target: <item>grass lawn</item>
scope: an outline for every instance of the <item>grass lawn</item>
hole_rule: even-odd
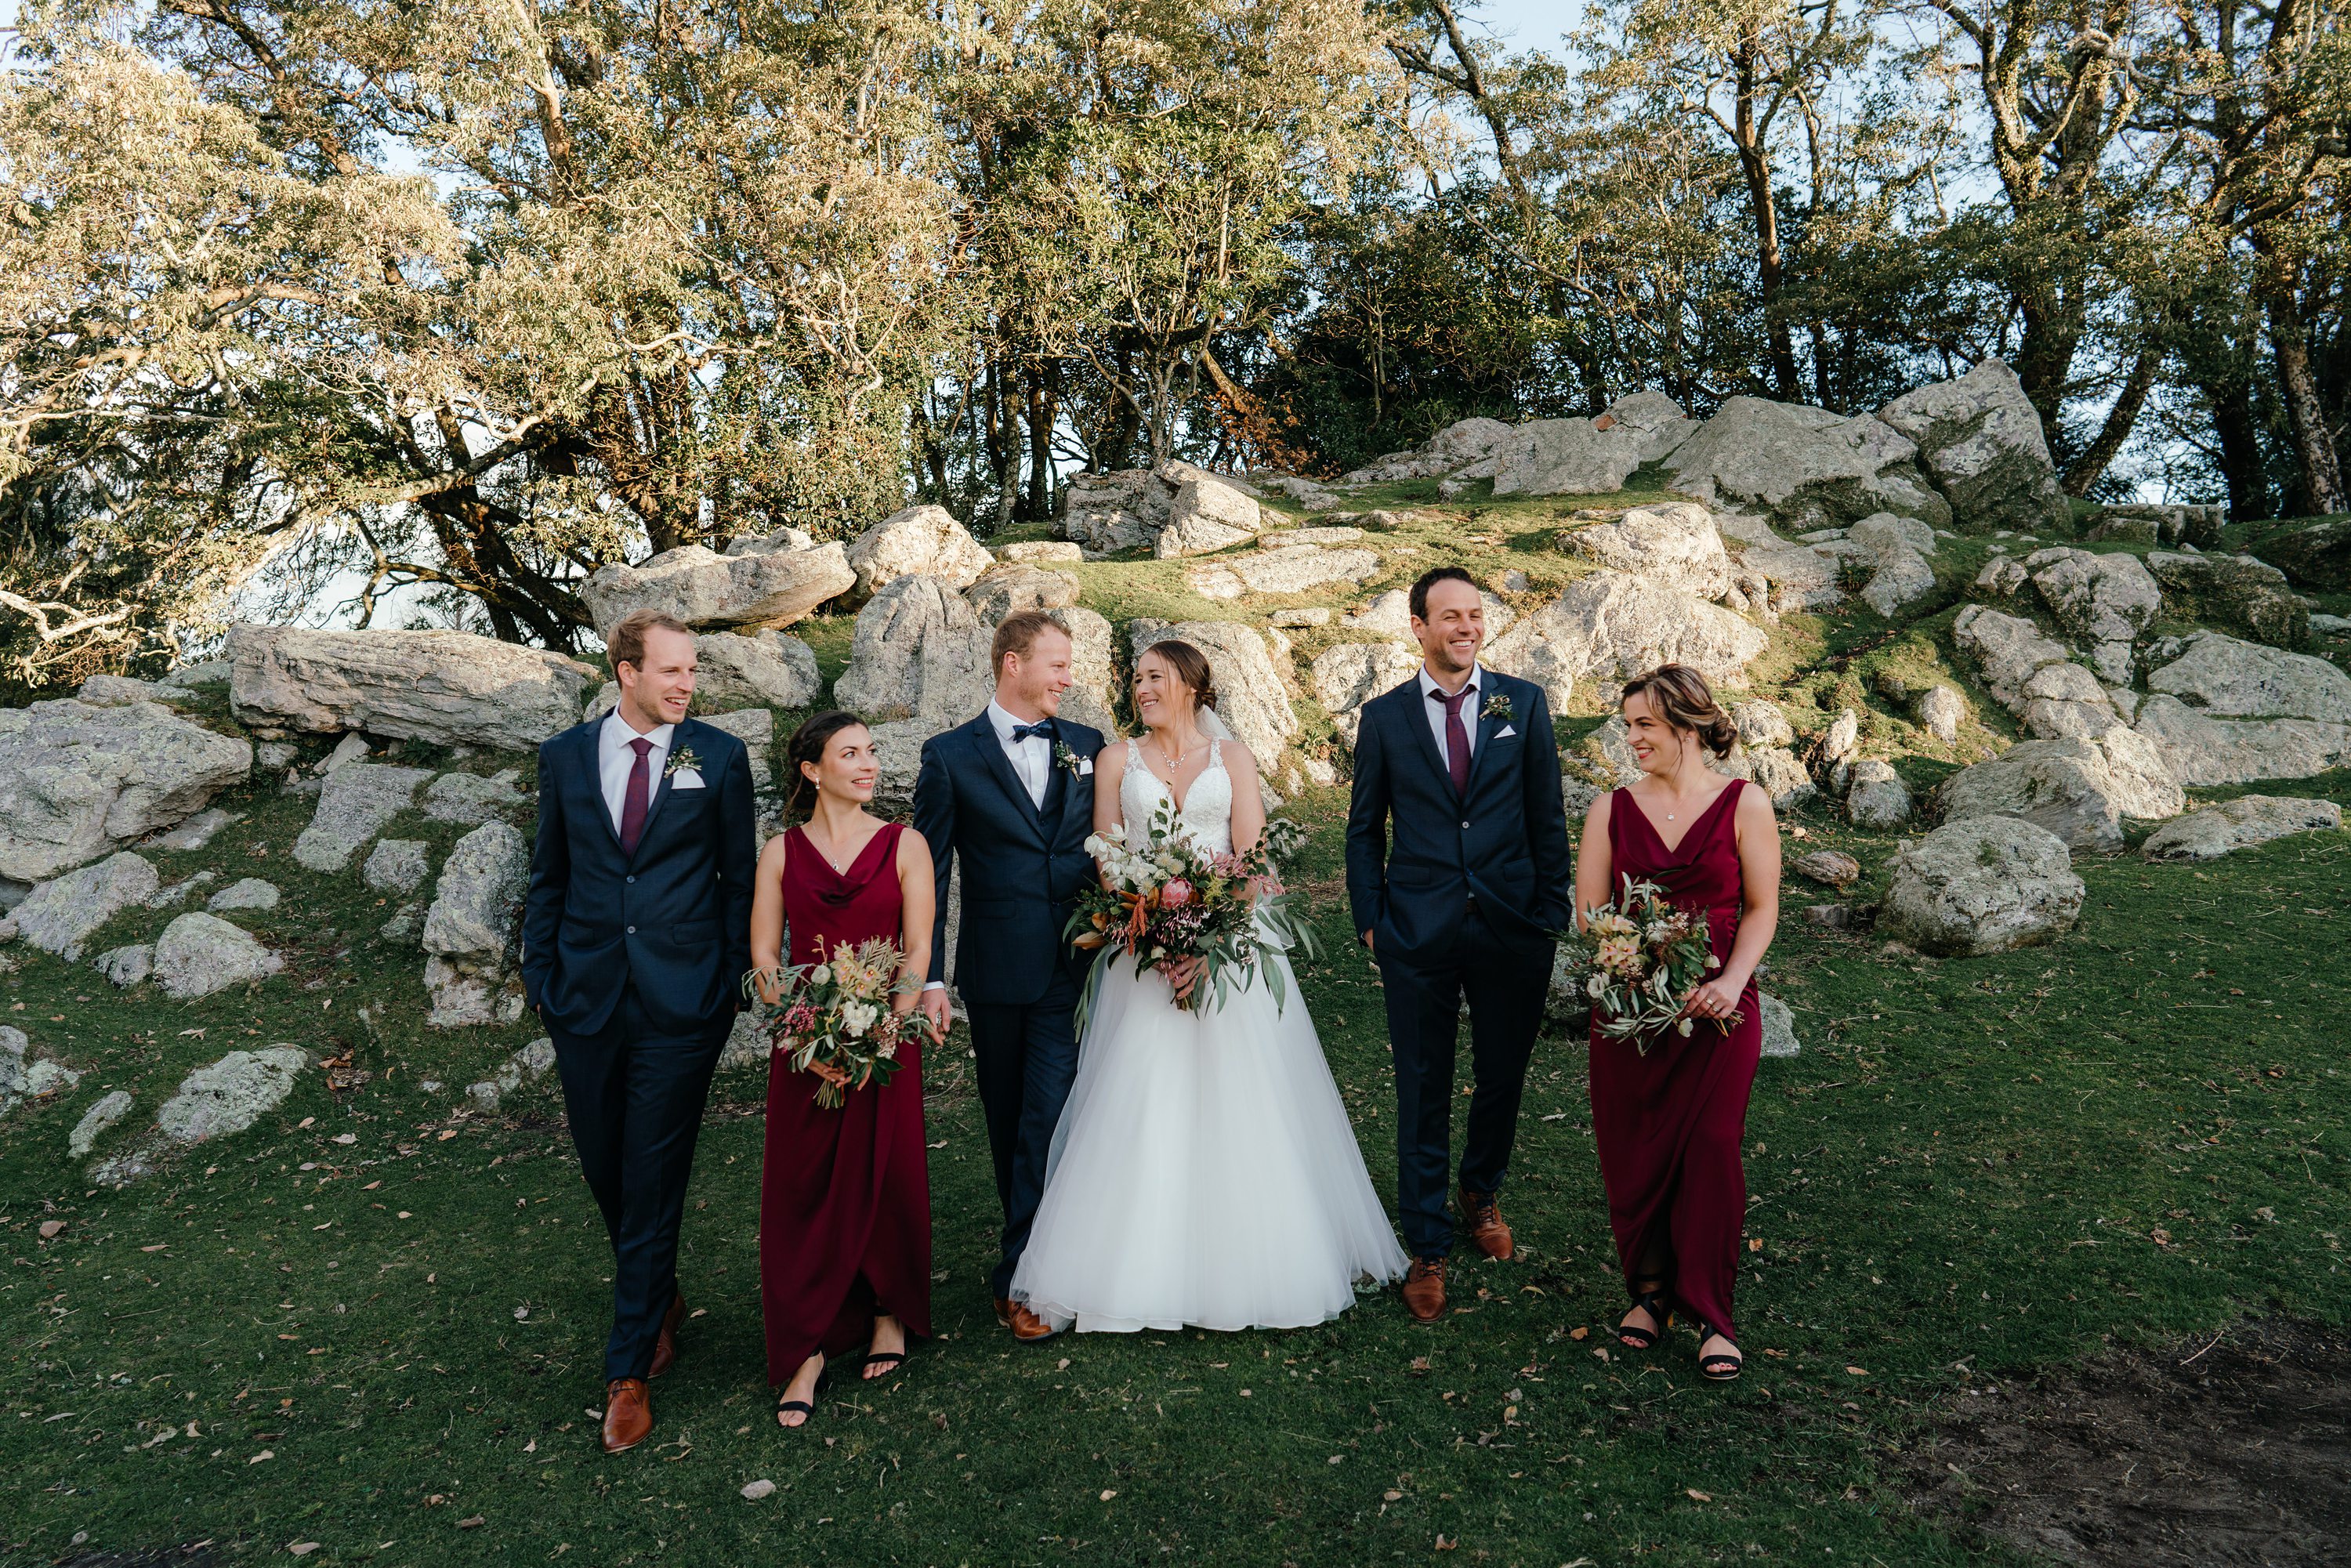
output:
[[[2351,837],[2305,834],[2198,867],[2079,855],[2089,894],[2081,925],[2055,946],[1979,960],[1931,961],[1798,917],[1823,891],[1795,882],[1766,985],[1793,1005],[1803,1055],[1763,1064],[1749,1124],[1750,1251],[1740,1290],[1747,1376],[1727,1389],[1700,1381],[1686,1331],[1646,1357],[1619,1352],[1605,1330],[1622,1310],[1591,1139],[1582,1041],[1554,1035],[1538,1048],[1505,1206],[1524,1251],[1513,1264],[1463,1263],[1445,1322],[1416,1325],[1389,1291],[1311,1333],[1008,1340],[986,1300],[997,1205],[960,1036],[928,1079],[940,1338],[878,1384],[837,1383],[810,1427],[779,1432],[763,1383],[755,1243],[762,1078],[722,1076],[701,1145],[681,1269],[695,1316],[655,1397],[654,1438],[618,1459],[596,1449],[608,1252],[570,1154],[551,1076],[482,1115],[461,1094],[537,1030],[427,1030],[418,949],[376,935],[397,904],[289,861],[311,805],[270,780],[224,800],[246,816],[199,855],[153,854],[168,883],[199,865],[277,881],[287,901],[247,922],[289,960],[261,987],[179,1005],[17,946],[0,950],[0,1017],[89,1074],[73,1092],[1,1122],[0,1563],[240,1561],[281,1555],[430,1563],[1336,1563],[1424,1560],[1539,1566],[1792,1560],[1892,1565],[2024,1561],[1952,1514],[1912,1510],[1916,1456],[1938,1417],[2040,1371],[2263,1315],[2351,1322],[2343,1249],[2351,1141]],[[1949,588],[1916,624],[1792,617],[1763,663],[1801,728],[1852,705],[1920,787],[2013,731],[1993,705],[1943,753],[1907,725],[1900,693],[1949,672]],[[125,1190],[92,1190],[66,1134],[101,1092],[131,1089],[139,1109],[99,1150],[117,1148],[189,1070],[232,1047],[286,1040],[370,1076],[340,1092],[313,1070],[280,1112]],[[1393,1201],[1393,1107],[1376,978],[1343,930],[1338,791],[1307,791],[1290,809],[1316,831],[1310,874],[1332,956],[1301,977],[1377,1183]],[[1548,548],[1573,498],[1478,510],[1483,538],[1445,524],[1379,537],[1395,585],[1444,555],[1483,549],[1555,589],[1581,569]],[[1087,565],[1086,602],[1108,613],[1263,618],[1191,596],[1175,562]],[[1799,813],[1809,840],[1857,854],[1874,898],[1895,841]],[[851,623],[837,617],[804,628],[836,674]],[[150,939],[167,916],[138,910],[90,945]],[[409,816],[391,831],[446,849],[460,831]],[[2269,788],[2351,801],[2351,774]],[[1301,664],[1333,633],[1299,633]]]

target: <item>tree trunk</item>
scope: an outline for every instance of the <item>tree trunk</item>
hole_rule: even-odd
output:
[[[1785,277],[1769,158],[1755,115],[1754,99],[1758,89],[1752,40],[1743,43],[1737,57],[1738,99],[1734,112],[1735,136],[1756,236],[1761,302],[1768,334],[1775,395],[1782,402],[1795,402],[1800,394],[1791,332],[1778,302]]]
[[[2159,348],[2151,346],[2141,349],[2096,437],[2064,475],[2062,487],[2068,496],[2079,498],[2087,495],[2124,445],[2151,391],[2165,355]]]
[[[2341,470],[2297,308],[2292,299],[2274,296],[2268,303],[2273,351],[2300,465],[2304,504],[2312,514],[2335,514],[2347,510]]]
[[[2266,462],[2248,382],[2239,380],[2203,389],[2211,407],[2214,428],[2220,452],[2220,467],[2228,490],[2231,520],[2242,522],[2272,516]]]

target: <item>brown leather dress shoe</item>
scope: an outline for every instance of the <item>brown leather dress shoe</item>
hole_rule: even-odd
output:
[[[1009,1328],[1018,1342],[1031,1343],[1051,1338],[1061,1332],[1029,1310],[1024,1303],[1000,1298],[994,1301],[998,1323]]]
[[[662,1322],[653,1359],[647,1375],[649,1378],[659,1377],[667,1370],[674,1360],[676,1348],[676,1332],[685,1314],[685,1306],[681,1293],[675,1295]]]
[[[1404,1301],[1412,1317],[1422,1322],[1433,1322],[1443,1314],[1446,1306],[1445,1285],[1447,1260],[1416,1258],[1412,1261],[1401,1291]]]
[[[650,1433],[653,1426],[646,1382],[637,1378],[621,1378],[609,1382],[601,1433],[601,1445],[607,1454],[618,1454],[638,1446]]]
[[[1494,1195],[1477,1193],[1463,1186],[1458,1190],[1458,1199],[1463,1216],[1473,1241],[1487,1256],[1496,1260],[1510,1260],[1515,1252],[1512,1233],[1501,1216]]]

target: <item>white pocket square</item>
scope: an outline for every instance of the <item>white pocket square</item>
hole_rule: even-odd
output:
[[[699,789],[706,788],[705,782],[697,770],[687,768],[679,770],[671,777],[672,788],[681,789]]]
[[[1089,758],[1081,758],[1078,762],[1076,770],[1079,776],[1092,776],[1094,772],[1094,767],[1093,760]]]
[[[1514,727],[1507,725],[1493,737],[1497,740],[1514,737],[1517,733]]]

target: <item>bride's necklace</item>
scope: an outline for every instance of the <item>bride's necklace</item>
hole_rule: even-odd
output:
[[[1165,747],[1155,735],[1152,739],[1153,749],[1158,752],[1172,776],[1179,769],[1185,760],[1198,749],[1197,746],[1186,747],[1171,758]]]

